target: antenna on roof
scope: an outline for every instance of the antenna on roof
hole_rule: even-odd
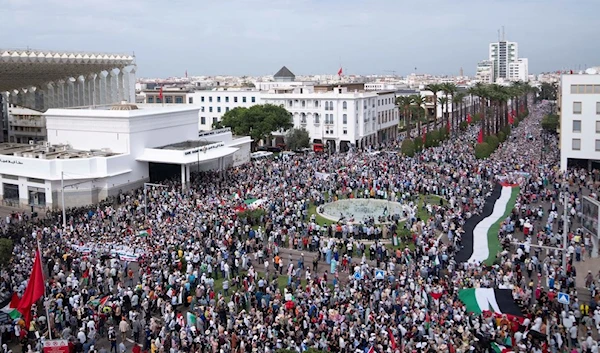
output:
[[[505,41],[505,28],[506,27],[502,26],[502,41]]]
[[[501,38],[500,29],[498,29],[498,41],[501,41]]]

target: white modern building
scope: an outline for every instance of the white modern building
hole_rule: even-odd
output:
[[[586,73],[576,74],[562,74],[561,79],[561,85],[559,101],[560,113],[560,130],[561,170],[565,170],[569,167],[576,166],[587,168],[600,168],[600,70],[588,69]]]
[[[519,57],[518,42],[512,42],[504,40],[504,33],[498,42],[493,42],[489,44],[488,59],[478,63],[476,73],[476,81],[486,83],[500,83],[508,81],[528,81],[529,77],[528,66],[528,59]]]
[[[229,128],[198,134],[198,107],[192,106],[145,107],[141,109],[131,103],[90,109],[50,109],[44,114],[48,134],[47,142],[22,144],[16,143],[0,143],[0,197],[4,204],[15,206],[34,206],[42,209],[62,206],[62,191],[67,207],[91,204],[122,191],[142,186],[144,182],[163,180],[167,178],[180,178],[185,188],[190,180],[190,172],[198,170],[224,170],[229,166],[242,164],[250,160],[250,137],[233,137]]]
[[[347,151],[351,145],[361,148],[396,138],[399,119],[398,110],[395,105],[395,91],[368,92],[364,90],[364,84],[345,84],[343,85],[319,85],[276,89],[266,92],[262,96],[262,103],[277,105],[284,107],[292,114],[294,127],[307,129],[312,143],[319,143],[326,144],[331,151]]]

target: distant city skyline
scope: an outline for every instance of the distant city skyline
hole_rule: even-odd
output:
[[[345,74],[390,74],[407,75],[413,72],[440,75],[458,75],[462,66],[466,75],[472,76],[478,61],[487,56],[489,42],[498,41],[498,32],[504,25],[507,40],[519,42],[519,55],[529,58],[530,73],[599,66],[600,49],[593,44],[600,27],[594,17],[600,8],[598,0],[578,0],[577,5],[559,0],[458,0],[450,2],[443,0],[429,0],[427,4],[394,0],[245,0],[197,1],[117,0],[67,2],[56,0],[6,0],[1,9],[0,31],[11,34],[3,38],[2,48],[23,48],[135,54],[138,66],[137,77],[162,77],[190,75],[247,75],[254,76],[274,74],[284,64],[297,75],[336,74],[341,65]]]

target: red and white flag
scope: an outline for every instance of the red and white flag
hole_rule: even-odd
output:
[[[341,66],[339,70],[338,69],[337,75],[341,77],[343,74],[343,69]]]

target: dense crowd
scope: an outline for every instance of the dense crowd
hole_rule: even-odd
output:
[[[573,219],[581,217],[581,196],[591,191],[599,175],[582,170],[558,171],[557,140],[552,136],[541,137],[540,119],[550,106],[539,103],[489,159],[476,161],[472,148],[480,128],[474,126],[441,146],[427,149],[410,159],[398,153],[400,141],[386,143],[365,151],[328,155],[290,155],[270,161],[264,160],[229,169],[224,177],[211,173],[196,174],[186,191],[175,181],[165,181],[163,187],[131,191],[93,207],[69,209],[65,228],[58,213],[33,222],[17,214],[0,222],[1,233],[15,241],[13,263],[0,271],[0,290],[23,294],[31,268],[37,243],[40,238],[47,282],[46,295],[28,328],[20,318],[3,325],[3,353],[19,342],[22,352],[39,351],[49,323],[53,338],[70,339],[75,352],[125,351],[128,340],[136,343],[134,350],[157,352],[273,352],[281,348],[301,352],[311,348],[335,352],[485,352],[495,343],[519,352],[564,352],[568,347],[583,352],[598,352],[596,325],[600,325],[600,308],[593,299],[590,303],[575,302],[567,309],[556,303],[558,290],[574,293],[577,262],[590,256],[591,242],[580,229],[569,224],[569,261],[566,269],[561,268],[561,251],[536,248],[539,244],[561,246],[563,218],[557,216],[566,196]],[[454,256],[461,248],[462,227],[471,216],[481,213],[485,200],[499,180],[518,183],[521,189],[514,211],[502,224],[498,235],[504,246],[495,265],[456,262]],[[357,224],[330,222],[324,224],[313,214],[316,207],[341,198],[380,198],[408,205],[403,214],[389,215],[384,223],[361,219]],[[468,312],[457,296],[460,288],[509,287],[525,313],[521,319]],[[394,234],[407,234],[403,248],[388,245]],[[248,200],[262,200],[257,212],[245,212]],[[598,278],[594,276],[586,284],[594,296]],[[375,278],[379,268],[386,271],[383,279]]]

